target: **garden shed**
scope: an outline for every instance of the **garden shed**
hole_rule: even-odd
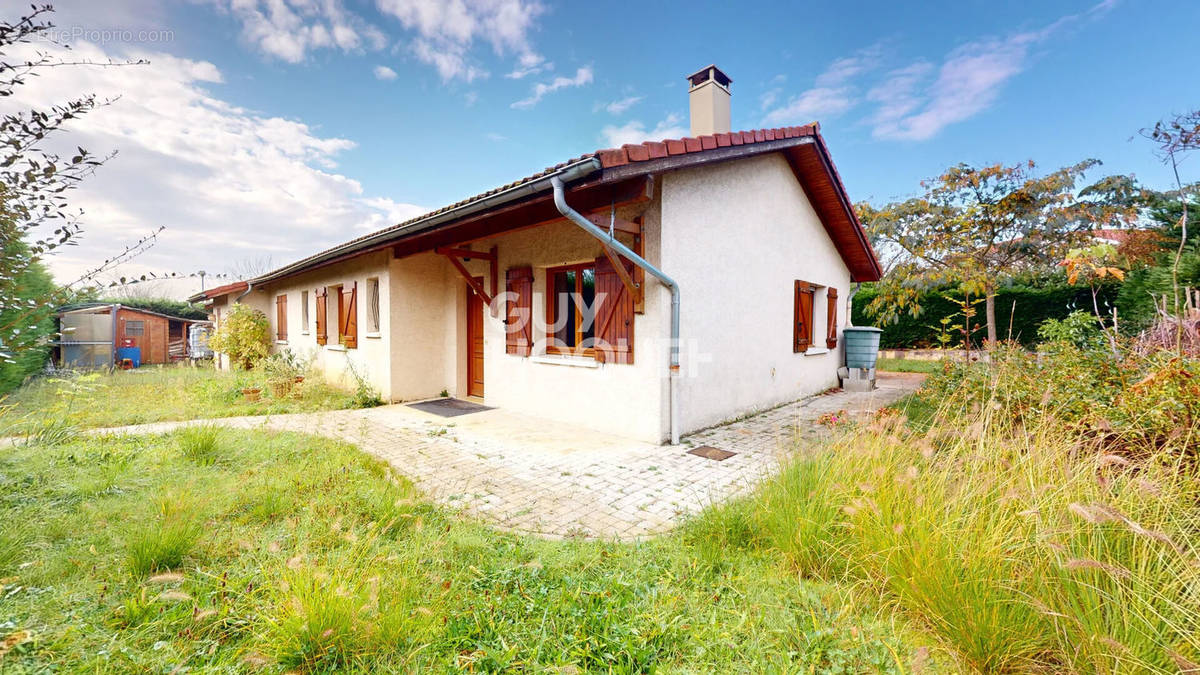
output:
[[[169,363],[192,357],[193,350],[188,341],[189,327],[199,324],[208,325],[208,321],[178,317],[114,303],[95,303],[89,305],[65,308],[57,313],[60,338],[57,344],[56,363],[65,368],[91,368],[116,366],[125,358],[131,359],[135,365]]]

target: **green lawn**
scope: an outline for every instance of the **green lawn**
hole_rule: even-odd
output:
[[[720,509],[692,523],[682,532],[640,544],[552,541],[503,534],[424,502],[407,481],[350,446],[309,436],[200,429],[153,437],[108,437],[0,450],[0,646],[0,668],[6,672],[62,670],[104,672],[282,672],[286,670],[546,672],[906,672],[929,655],[896,615],[837,585],[800,578],[791,560],[770,547],[751,545],[741,520],[727,521]]]
[[[40,378],[10,395],[2,404],[12,407],[1,421],[16,430],[49,427],[94,428],[176,420],[300,412],[353,407],[354,394],[330,386],[318,377],[309,377],[295,389],[295,395],[278,398],[271,397],[261,373],[217,371],[210,366],[192,367],[182,366],[150,366],[134,370],[72,376]],[[247,402],[241,392],[246,386],[263,388],[261,401]]]
[[[879,371],[924,373],[930,374],[941,372],[943,366],[941,360],[927,360],[892,358],[887,358],[881,357],[877,359],[876,369]]]

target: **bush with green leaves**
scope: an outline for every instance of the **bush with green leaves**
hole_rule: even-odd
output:
[[[1048,319],[1041,324],[1038,329],[1038,337],[1043,343],[1064,344],[1070,344],[1084,350],[1104,348],[1104,338],[1102,334],[1096,317],[1093,313],[1077,310],[1062,319]]]
[[[270,352],[271,342],[270,324],[266,316],[261,312],[239,303],[233,305],[222,319],[213,335],[209,339],[210,348],[229,357],[234,365],[246,369],[251,369],[267,358]]]

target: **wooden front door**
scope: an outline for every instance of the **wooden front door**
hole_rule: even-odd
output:
[[[469,286],[466,291],[467,297],[466,337],[467,341],[467,394],[471,396],[484,397],[484,342],[483,333],[484,311],[484,301]],[[484,280],[480,277],[476,279],[482,284]]]

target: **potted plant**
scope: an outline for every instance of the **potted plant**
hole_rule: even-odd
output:
[[[295,385],[303,381],[308,367],[307,361],[286,349],[269,356],[264,363],[264,369],[267,379],[267,384],[271,391],[272,396],[276,398],[283,398],[291,394]]]
[[[255,387],[246,387],[241,389],[241,392],[245,400],[249,402],[258,402],[261,398],[261,388]]]

